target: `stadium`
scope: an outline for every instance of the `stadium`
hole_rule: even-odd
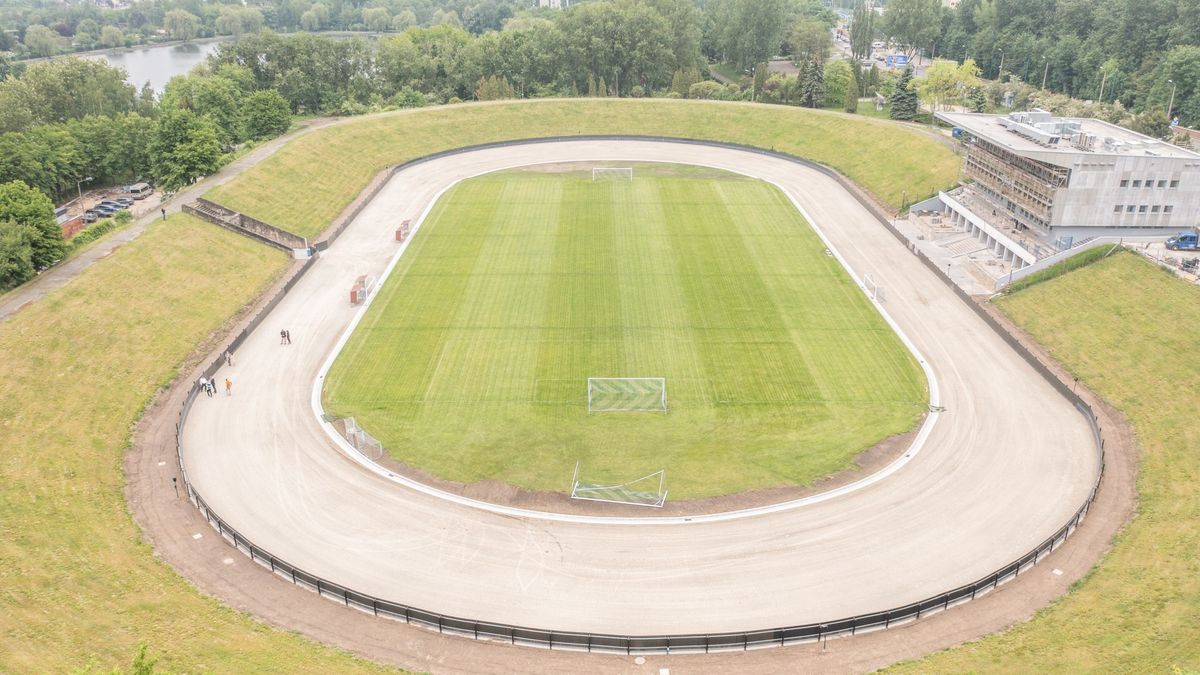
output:
[[[300,136],[95,266],[94,292],[70,289],[13,317],[6,350],[65,333],[60,315],[91,317],[79,323],[81,354],[91,354],[92,372],[129,373],[128,416],[140,419],[125,457],[125,488],[115,499],[86,497],[22,537],[70,530],[72,523],[117,523],[71,539],[88,554],[44,561],[47,568],[124,591],[80,595],[87,628],[67,629],[56,641],[77,661],[97,634],[137,632],[177,664],[203,664],[214,640],[232,646],[210,659],[241,671],[269,661],[280,669],[350,671],[375,667],[361,659],[421,671],[869,670],[924,657],[913,668],[977,668],[977,649],[999,663],[1023,664],[1028,648],[1059,650],[1065,630],[1104,640],[1101,626],[1078,621],[1144,590],[1114,581],[1147,549],[1142,528],[1128,526],[1137,548],[1119,543],[1092,579],[1082,583],[1128,520],[1137,447],[1121,414],[1087,388],[1092,383],[1120,401],[1094,360],[1058,362],[1058,341],[1085,323],[1055,280],[988,304],[967,297],[891,223],[907,187],[910,196],[934,194],[954,174],[956,158],[938,140],[877,122],[844,131],[833,114],[790,110],[783,119],[792,138],[760,130],[782,123],[765,107],[665,101],[545,101],[471,105],[345,120]],[[1143,280],[1124,254],[1096,264],[1135,290],[1160,279]],[[130,352],[112,338],[115,323],[143,333],[147,348]],[[861,158],[889,140],[899,160],[885,171]],[[75,435],[73,454],[100,431],[63,423],[54,435]],[[121,471],[91,462],[100,484],[122,486]],[[199,377],[231,383],[210,398],[195,387]],[[43,443],[70,482],[81,470]],[[42,391],[24,372],[11,376],[17,391]],[[41,627],[35,609],[22,609],[18,621]],[[1116,321],[1130,306],[1098,303]],[[561,117],[586,109],[586,125]],[[63,362],[86,385],[85,369]],[[30,640],[44,640],[43,628],[30,628]]]

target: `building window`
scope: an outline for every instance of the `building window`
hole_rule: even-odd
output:
[[[1172,213],[1173,211],[1173,205],[1167,205],[1163,207],[1163,213],[1168,214]]]
[[[1169,186],[1170,188],[1175,189],[1173,188],[1178,188],[1179,184],[1179,180],[1171,180]]]
[[[1135,188],[1140,188],[1143,181],[1139,180],[1134,180],[1132,183],[1132,187]]]
[[[1122,212],[1124,206],[1120,205],[1116,205],[1114,208],[1114,213],[1118,213]]]
[[[1120,187],[1124,188],[1128,187],[1129,183],[1129,180],[1125,179],[1127,180],[1121,180],[1120,183]]]
[[[1152,206],[1151,212],[1155,214],[1159,213],[1161,209],[1161,206],[1157,205],[1153,205],[1155,206]]]
[[[1148,205],[1140,205],[1138,208],[1138,214],[1142,214],[1146,213],[1148,209]]]
[[[1126,212],[1128,213],[1132,213],[1135,211],[1136,207],[1135,205],[1127,205],[1126,208]]]
[[[1164,188],[1168,185],[1166,180],[1159,180],[1157,183],[1157,187],[1160,188]]]

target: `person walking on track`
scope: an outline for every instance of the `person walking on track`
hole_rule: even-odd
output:
[[[280,344],[283,345],[287,344],[287,331],[281,329],[280,334],[281,339]]]
[[[198,385],[202,392],[211,397],[211,393],[209,387],[209,383],[208,379],[202,376],[199,380]]]
[[[232,380],[227,377],[224,382],[227,396],[232,396]]]

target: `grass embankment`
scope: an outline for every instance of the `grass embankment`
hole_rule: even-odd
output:
[[[389,113],[335,125],[300,137],[237,178],[208,192],[205,197],[310,239],[325,229],[383,167],[444,150],[494,141],[563,135],[596,134],[658,135],[742,143],[793,154],[832,166],[894,209],[899,207],[906,191],[910,202],[956,183],[960,160],[946,144],[902,125],[839,113],[775,105],[639,99],[576,99],[474,104]]]
[[[1074,255],[1053,265],[1017,280],[1004,288],[1004,293],[1012,294],[1038,284],[1058,277],[1091,264],[1111,255],[1118,249],[1120,245],[1105,245],[1095,247]]]
[[[1000,307],[1051,351],[1072,372],[1129,417],[1142,450],[1138,481],[1139,505],[1135,519],[1117,539],[1116,546],[1082,584],[1032,620],[1003,633],[897,669],[914,672],[1173,672],[1200,671],[1200,360],[1200,288],[1182,282],[1134,254],[1123,252],[1000,300]]]
[[[0,324],[0,592],[0,672],[67,672],[79,667],[102,670],[128,665],[143,639],[167,670],[197,672],[342,671],[359,663],[339,652],[266,627],[199,594],[168,567],[155,560],[129,515],[123,492],[122,456],[130,440],[131,426],[157,389],[174,378],[176,365],[289,264],[281,253],[185,215],[175,215],[93,266],[69,284]]]
[[[784,195],[771,185],[733,174],[691,167],[643,165],[635,167],[636,180],[592,182],[591,165],[569,172],[513,171],[461,182],[438,203],[332,371],[328,385],[331,412],[353,416],[400,460],[454,481],[493,479],[535,490],[563,491],[578,459],[587,480],[619,483],[665,468],[673,498],[706,497],[775,486],[805,484],[851,465],[856,454],[884,438],[910,430],[920,417],[926,398],[922,373],[908,352]],[[588,377],[665,377],[669,412],[588,412]]]

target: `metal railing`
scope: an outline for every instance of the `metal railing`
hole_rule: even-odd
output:
[[[361,593],[308,572],[255,545],[213,511],[189,481],[183,461],[182,429],[199,389],[193,385],[181,407],[177,429],[177,458],[188,496],[212,527],[230,544],[275,575],[313,591],[323,597],[367,613],[444,633],[542,648],[630,654],[727,651],[819,641],[826,638],[884,629],[913,621],[985,595],[1030,568],[1064,542],[1082,521],[1096,497],[1104,472],[1104,441],[1093,410],[1074,391],[1058,378],[996,320],[966,294],[892,226],[886,214],[849,181],[828,167],[778,152],[733,144],[654,137],[611,136],[586,138],[612,140],[650,140],[711,145],[752,151],[793,161],[835,178],[961,298],[1042,376],[1079,409],[1091,428],[1101,467],[1086,500],[1061,528],[1033,549],[1004,566],[975,581],[913,603],[881,611],[827,621],[741,632],[642,636],[565,632],[481,621],[441,614]],[[234,351],[317,260],[310,259],[255,316],[226,349]],[[562,140],[581,140],[581,136],[498,143],[438,153],[387,170],[394,174],[398,169],[438,157],[491,147]],[[219,357],[203,373],[210,378],[225,362]],[[325,241],[332,241],[345,228],[345,222]]]

